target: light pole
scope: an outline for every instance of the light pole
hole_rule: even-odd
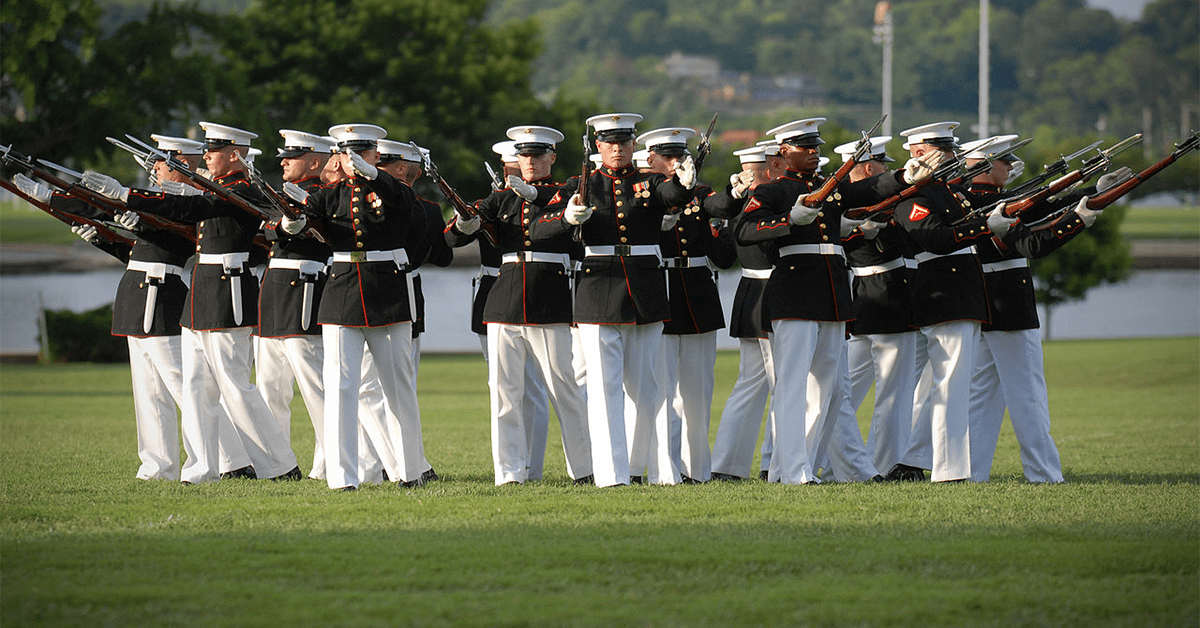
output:
[[[882,114],[886,116],[882,131],[884,135],[891,135],[892,121],[892,61],[893,27],[891,7],[891,2],[881,1],[876,3],[875,12],[874,43],[883,45],[882,88]]]
[[[978,138],[980,139],[990,136],[989,127],[989,62],[989,0],[980,0],[979,68]]]

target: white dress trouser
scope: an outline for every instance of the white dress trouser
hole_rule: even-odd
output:
[[[1019,445],[1024,475],[1030,482],[1051,483],[1063,482],[1059,452],[1050,433],[1050,418],[1045,380],[1040,329],[983,332],[975,360],[975,371],[971,385],[970,433],[971,469],[973,482],[988,481],[1000,429],[1006,407]]]
[[[183,371],[182,433],[188,459],[182,470],[181,479],[194,484],[219,479],[218,457],[220,453],[221,407],[222,402],[234,429],[258,477],[273,478],[288,472],[298,465],[286,437],[251,381],[252,344],[249,327],[202,331],[183,329],[181,346]]]
[[[290,440],[291,404],[294,394],[293,381],[300,392],[315,433],[315,443],[312,467],[308,477],[315,479],[325,479],[325,462],[323,444],[324,391],[322,378],[323,346],[321,336],[303,335],[302,336],[259,338],[256,347],[256,385],[281,428]]]
[[[723,409],[712,451],[712,471],[741,478],[750,478],[755,446],[774,382],[774,369],[768,339],[751,339],[741,338],[739,342],[739,364],[738,377]],[[766,420],[766,433],[770,432],[771,418]]]
[[[579,324],[579,334],[587,368],[587,390],[588,422],[596,486],[610,486],[629,483],[631,467],[641,470],[647,467],[659,394],[653,371],[659,352],[663,323],[654,323],[643,325],[609,325]],[[627,390],[637,410],[636,416],[627,438],[624,404]],[[672,465],[668,458],[662,468],[669,469]]]
[[[920,341],[918,344],[918,364],[929,371],[922,378],[928,377],[928,391],[923,400],[914,404],[914,422],[908,448],[903,460],[904,464],[931,469],[931,481],[945,481],[971,478],[969,422],[971,382],[975,367],[975,356],[980,336],[980,323],[976,321],[951,321],[921,328],[927,364],[921,365]],[[927,459],[923,453],[927,444],[931,454]],[[921,391],[924,387],[919,382],[916,390]]]
[[[532,459],[537,452],[544,461],[547,425],[542,429],[540,439],[528,432],[542,427],[523,414],[527,389],[532,386],[546,398],[545,386],[559,419],[568,473],[574,480],[592,474],[587,421],[587,406],[582,391],[576,383],[572,362],[570,326],[566,324],[524,326],[488,323],[489,383],[491,394],[492,438],[495,481],[497,485],[513,481],[522,483],[531,478]],[[536,370],[536,378],[529,377],[530,365]],[[538,474],[540,478],[542,465],[538,464]]]
[[[856,409],[861,405],[873,382],[875,386],[874,405],[866,445],[878,470],[885,473],[903,458],[911,433],[913,413],[913,391],[916,384],[915,368],[917,331],[892,334],[874,334],[850,337],[848,348],[851,405]]]
[[[867,481],[879,473],[874,464],[865,444],[857,422],[855,406],[851,401],[851,381],[848,365],[848,343],[844,342],[838,386],[834,392],[824,420],[824,428],[817,441],[815,459],[823,469],[822,479],[832,479],[840,482]],[[814,396],[819,390],[809,378],[809,393]],[[820,398],[810,397],[809,404],[820,403]]]
[[[382,484],[386,472],[390,481],[397,481],[402,474],[398,460],[395,455],[395,447],[388,432],[386,416],[388,408],[379,376],[371,352],[364,350],[362,358],[361,380],[358,399],[359,439],[358,465],[360,484]]]
[[[398,476],[391,479],[405,482],[417,480],[428,467],[424,455],[414,369],[411,351],[412,336],[411,321],[376,327],[351,327],[327,324],[322,326],[325,349],[324,378],[326,395],[325,422],[325,441],[327,482],[331,489],[360,485],[358,469],[359,425],[366,422],[380,421],[382,425],[373,426],[386,433],[398,465]],[[364,350],[373,357],[386,407],[381,417],[358,416],[358,393],[363,380],[362,373]]]
[[[545,452],[547,444],[549,421],[549,392],[539,364],[530,357],[525,364],[525,388],[521,402],[522,406],[522,414],[525,418],[525,432],[527,439],[528,463],[527,480],[539,480],[543,477]],[[478,335],[485,362],[489,362],[489,354],[487,335]],[[572,349],[575,354],[575,333],[572,327]],[[578,386],[582,389],[583,384],[576,375]]]
[[[666,422],[669,427],[670,443],[670,456],[682,475],[703,482],[711,479],[712,463],[708,436],[712,405],[712,396],[715,382],[716,335],[714,331],[701,334],[663,334],[661,342],[666,367],[661,371],[664,401],[659,410],[667,416],[656,418],[656,423]],[[656,474],[652,472],[650,481],[654,483]]]
[[[816,445],[825,429],[835,393],[840,386],[845,328],[845,322],[823,322],[803,320],[777,320],[773,322],[772,347],[776,379],[774,390],[774,451],[769,468],[769,481],[787,484],[799,484],[817,481],[813,466]]]

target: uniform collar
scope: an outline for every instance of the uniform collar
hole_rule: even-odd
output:
[[[627,177],[637,173],[636,169],[631,165],[626,167],[618,169],[612,169],[606,166],[601,166],[599,170],[607,176],[615,178],[620,177]]]

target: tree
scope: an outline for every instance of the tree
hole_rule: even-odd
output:
[[[1097,221],[1053,254],[1044,258],[1033,260],[1031,270],[1037,282],[1036,298],[1046,309],[1045,336],[1048,341],[1053,308],[1060,303],[1082,299],[1090,288],[1107,283],[1116,283],[1128,277],[1132,261],[1129,243],[1118,233],[1125,216],[1127,207],[1111,205]]]

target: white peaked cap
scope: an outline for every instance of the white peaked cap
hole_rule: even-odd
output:
[[[779,155],[779,142],[773,139],[769,140],[765,140],[758,142],[755,146],[763,149],[764,156],[774,156]]]
[[[507,163],[512,163],[517,161],[517,151],[515,147],[516,142],[509,140],[495,143],[492,147],[492,151],[501,157],[502,162]]]
[[[643,116],[633,113],[612,113],[593,116],[587,119],[586,124],[594,128],[598,140],[605,141],[620,141],[633,138],[636,134],[635,124],[643,120]]]
[[[870,151],[863,160],[896,161],[886,155],[886,144],[891,141],[892,136],[876,136],[870,138]],[[857,140],[837,146],[833,151],[842,156],[844,164],[854,154],[858,142]]]
[[[764,151],[764,147],[755,146],[738,150],[733,152],[734,155],[739,157],[740,163],[766,163],[766,156]]]
[[[667,127],[653,130],[645,133],[638,137],[636,141],[645,145],[647,150],[665,156],[688,155],[687,141],[696,135],[695,129],[681,127]]]
[[[257,134],[233,127],[205,121],[200,121],[199,125],[205,132],[205,143],[207,148],[217,148],[228,145],[249,146],[252,139],[257,138]]]
[[[339,148],[366,149],[377,147],[378,141],[386,137],[387,131],[379,126],[361,123],[334,125],[328,129],[328,134],[335,139]]]
[[[421,149],[414,144],[383,139],[378,141],[378,151],[382,160],[387,161],[398,159],[419,163],[423,162]]]
[[[961,148],[965,153],[965,159],[985,159],[1000,152],[1008,150],[1019,136],[1014,134],[1009,134],[980,139],[969,142],[963,143]],[[1016,158],[1010,154],[1005,158],[1015,160]]]
[[[800,145],[817,145],[825,143],[819,136],[819,126],[827,120],[821,117],[796,120],[767,131],[767,135],[772,135],[777,143],[790,143]]]
[[[958,139],[953,132],[961,123],[954,121],[945,121],[915,127],[902,131],[900,135],[908,140],[902,147],[907,150],[913,145],[925,143],[937,146],[952,147],[957,147]]]
[[[509,139],[514,141],[517,154],[542,154],[555,149],[557,143],[566,138],[560,131],[549,127],[539,126],[519,126],[508,129],[506,134]]]
[[[643,149],[634,152],[632,155],[635,167],[640,168],[649,168],[650,166],[648,162],[649,150]]]
[[[278,156],[282,158],[291,157],[296,157],[308,152],[330,154],[335,144],[332,140],[307,132],[288,129],[281,129],[279,133],[284,141],[284,146],[278,150]]]
[[[174,153],[185,155],[197,155],[203,153],[204,143],[189,139],[170,136],[152,134],[151,137],[157,144],[158,149],[165,152]]]

